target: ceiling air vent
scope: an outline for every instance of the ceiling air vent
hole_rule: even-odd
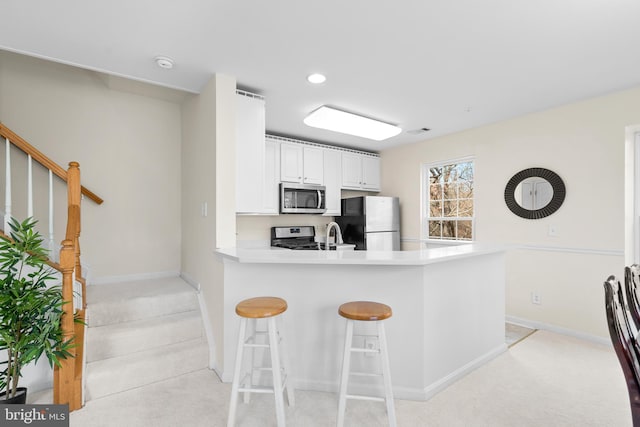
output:
[[[407,131],[407,133],[414,135],[419,135],[427,132],[431,130],[430,129],[425,127],[417,129]]]

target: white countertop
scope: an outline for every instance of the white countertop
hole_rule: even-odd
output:
[[[508,248],[502,245],[473,243],[447,247],[410,251],[312,251],[274,250],[267,248],[223,248],[215,250],[215,253],[224,259],[244,263],[281,264],[320,264],[343,265],[389,265],[408,266],[413,265],[417,266],[494,253],[503,252]]]

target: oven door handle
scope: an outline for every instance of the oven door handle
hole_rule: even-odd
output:
[[[322,205],[322,191],[318,190],[317,189],[318,197],[318,204],[317,208],[320,209],[321,209]]]

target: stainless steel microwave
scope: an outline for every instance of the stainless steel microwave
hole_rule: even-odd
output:
[[[301,213],[304,214],[323,214],[326,210],[326,200],[325,196],[326,190],[324,186],[304,184],[286,183],[280,183],[280,213],[289,214]]]

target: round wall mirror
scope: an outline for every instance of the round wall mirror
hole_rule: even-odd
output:
[[[555,173],[547,169],[541,168],[530,168],[521,171],[514,175],[509,181],[506,186],[504,195],[507,206],[513,213],[520,217],[528,219],[537,219],[546,217],[552,214],[559,209],[565,199],[566,191],[565,186],[561,178]]]

